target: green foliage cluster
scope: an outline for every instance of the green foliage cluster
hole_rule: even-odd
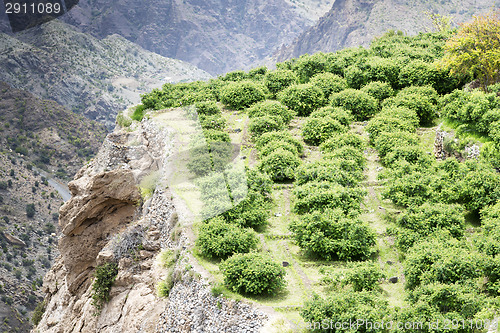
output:
[[[255,140],[263,134],[268,132],[279,131],[284,129],[283,122],[281,118],[282,117],[265,115],[260,117],[252,118],[249,125],[249,130],[253,139]]]
[[[257,103],[250,107],[247,111],[250,118],[269,116],[276,117],[280,118],[283,124],[289,124],[295,115],[293,111],[283,105],[279,101],[271,100],[266,100],[261,102]]]
[[[311,84],[302,84],[298,85],[293,85],[287,88],[278,94],[278,100],[283,104],[295,112],[300,116],[307,116],[316,109],[325,105],[325,98],[321,89]]]
[[[258,168],[261,172],[266,173],[274,181],[287,181],[295,179],[295,172],[297,168],[302,162],[299,156],[303,153],[303,145],[299,140],[295,138],[287,131],[274,131],[262,135],[256,142],[256,146],[259,152],[261,159]]]
[[[325,107],[312,113],[304,124],[302,130],[302,134],[304,141],[312,145],[319,145],[334,135],[340,133],[346,133],[349,129],[349,124],[352,118],[349,112],[341,108]]]
[[[231,82],[226,85],[221,89],[220,94],[220,98],[222,103],[228,107],[232,109],[240,110],[248,107],[256,103],[265,99],[265,95],[264,91],[260,85],[252,81],[241,81],[239,82]]]
[[[196,243],[202,253],[209,258],[220,258],[224,259],[236,253],[247,253],[256,248],[258,241],[256,233],[250,229],[243,228],[235,224],[230,224],[220,217],[216,217],[201,226],[199,230],[199,234]]]
[[[118,273],[118,268],[117,264],[113,263],[107,263],[96,267],[95,272],[95,278],[92,287],[92,303],[99,312],[105,303],[109,301],[110,299],[109,293]]]
[[[199,102],[210,100],[216,100],[216,96],[212,92],[208,83],[200,81],[189,83],[172,84],[168,83],[163,85],[162,89],[155,89],[149,93],[141,95],[141,101],[144,109],[149,109],[158,110],[168,108],[184,106],[190,105]]]
[[[309,82],[313,85],[321,89],[325,98],[328,99],[332,93],[337,93],[349,88],[346,79],[338,75],[328,72],[324,72],[326,73],[321,73],[317,74],[311,78]]]
[[[367,93],[363,91],[354,89],[347,89],[337,93],[331,94],[330,98],[330,102],[332,106],[342,107],[347,110],[351,111],[353,115],[357,121],[363,121],[367,120],[377,113],[379,108],[377,100],[373,97]]]
[[[256,253],[247,253],[245,254],[235,254],[220,265],[220,268],[223,273],[226,286],[233,291],[248,294],[258,295],[263,294],[274,294],[282,289],[286,286],[285,271],[279,264],[272,261],[272,259],[265,255]]]
[[[294,71],[290,70],[279,70],[279,69],[275,71],[271,71],[266,74],[264,79],[264,83],[268,90],[272,93],[274,97],[281,91],[285,89],[294,84],[298,84],[298,78]]]

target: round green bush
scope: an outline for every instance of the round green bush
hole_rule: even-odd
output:
[[[277,150],[262,159],[258,167],[260,171],[267,173],[273,181],[280,181],[293,180],[294,178],[296,168],[301,164],[301,159],[291,152],[283,149],[279,147]]]
[[[223,213],[224,218],[230,222],[240,225],[241,227],[258,229],[265,225],[269,216],[270,202],[266,201],[266,197],[256,192],[249,192],[245,199],[241,201],[233,208]]]
[[[316,211],[321,212],[329,208],[333,209],[337,208],[341,208],[344,214],[349,215],[357,215],[360,211],[360,205],[367,192],[363,189],[358,187],[352,188],[344,187],[339,184],[337,184],[325,181],[320,182],[310,182],[295,188],[294,192],[296,199],[293,207],[293,211],[298,214],[304,214]]]
[[[347,219],[341,209],[334,210],[328,209],[322,212],[316,211],[310,214],[303,215],[300,219],[292,221],[289,227],[297,244],[309,253],[326,260],[356,260],[368,258],[373,252],[373,248],[376,238],[375,233],[364,223],[358,219]]]
[[[359,150],[364,147],[363,141],[359,135],[351,133],[341,133],[339,134],[334,134],[331,138],[324,142],[320,146],[320,151],[324,153],[331,153],[336,150],[347,145]]]
[[[311,113],[309,117],[312,118],[319,118],[323,117],[328,116],[338,121],[343,125],[349,125],[353,121],[353,117],[350,111],[344,109],[340,107],[325,106]]]
[[[339,184],[345,187],[355,187],[362,179],[362,174],[350,172],[343,169],[340,163],[333,162],[330,160],[321,159],[321,160],[305,163],[298,167],[295,176],[295,185],[301,185],[310,182],[319,182],[326,181]]]
[[[379,135],[384,132],[396,132],[401,131],[410,133],[415,131],[415,127],[414,127],[409,123],[401,119],[388,116],[380,116],[372,119],[367,123],[366,130],[370,136],[370,141],[373,143],[377,141]]]
[[[279,101],[269,100],[264,100],[266,101],[259,102],[255,104],[248,109],[248,116],[251,118],[266,116],[273,116],[280,117],[284,124],[288,124],[292,120],[294,116],[294,112],[283,105]]]
[[[226,126],[226,120],[222,117],[219,115],[209,115],[207,116],[200,116],[200,119],[199,117],[201,127],[206,130],[208,129],[219,130],[223,130]]]
[[[330,138],[333,134],[347,132],[349,128],[331,117],[327,116],[320,118],[310,118],[304,123],[302,130],[302,134],[304,141],[312,145],[318,145]]]
[[[298,156],[299,155],[297,149],[297,147],[290,143],[285,141],[286,142],[280,141],[272,141],[260,149],[259,154],[260,158],[267,156],[276,150],[280,148],[284,150],[289,151]]]
[[[331,152],[324,155],[324,159],[329,160],[333,159],[352,160],[356,166],[357,165],[360,170],[363,170],[366,165],[366,159],[364,156],[363,151],[355,147],[346,145],[339,148]]]
[[[229,143],[231,141],[228,133],[225,132],[220,130],[213,129],[209,129],[207,130],[203,130],[203,134],[207,142],[225,142]]]
[[[332,106],[337,106],[342,107],[347,110],[351,111],[353,115],[357,121],[363,121],[367,120],[377,113],[378,109],[378,101],[373,97],[362,91],[353,89],[347,89],[343,91],[338,93],[333,93],[330,97],[330,101]]]
[[[252,118],[249,125],[249,130],[251,135],[254,140],[259,137],[264,133],[269,132],[282,130],[284,128],[283,123],[280,117],[274,116],[262,116],[260,117]]]
[[[279,264],[274,262],[271,258],[265,255],[256,253],[249,253],[245,254],[235,254],[220,265],[220,269],[224,276],[224,283],[229,289],[240,293],[257,295],[266,294],[271,295],[285,288],[286,284],[285,276],[286,272]]]
[[[377,149],[378,153],[381,158],[385,157],[387,154],[397,147],[412,146],[418,145],[419,141],[418,135],[414,133],[398,131],[394,131],[392,132],[381,132],[377,137],[374,143],[375,148]]]
[[[331,73],[325,72],[327,73],[323,73],[317,74],[310,79],[309,83],[321,89],[326,99],[333,93],[336,93],[344,90],[348,88],[347,81],[343,78],[337,75]]]
[[[383,82],[373,81],[364,86],[361,90],[362,91],[377,99],[379,101],[381,101],[385,99],[394,95],[394,91],[389,83]]]
[[[325,99],[322,91],[317,87],[310,84],[302,84],[300,85],[293,85],[287,88],[278,94],[278,100],[284,105],[296,112],[300,116],[308,116],[311,112],[325,104]]]
[[[221,111],[219,107],[216,102],[212,101],[205,101],[203,102],[199,102],[195,103],[195,105],[196,111],[198,115],[206,115],[204,116],[221,114]]]
[[[255,83],[251,81],[242,81],[238,82],[231,82],[221,88],[220,98],[222,103],[232,109],[236,109],[237,110],[246,108],[257,102],[264,100],[265,96],[264,92],[260,86]]]
[[[277,70],[266,73],[264,79],[264,83],[269,91],[275,96],[281,91],[290,86],[299,82],[296,74],[291,70],[279,69]]]
[[[417,114],[414,110],[404,107],[390,105],[382,108],[382,111],[376,117],[387,117],[396,118],[401,120],[407,123],[412,127],[416,129],[419,124],[419,118]]]
[[[349,87],[353,89],[359,89],[363,86],[368,82],[367,73],[355,65],[351,65],[346,70],[345,69],[344,76]]]
[[[196,243],[202,254],[210,258],[226,258],[236,253],[247,253],[256,248],[259,241],[255,231],[250,229],[242,228],[236,225],[225,222],[223,218],[218,217],[210,220],[200,226],[199,233]]]
[[[304,150],[303,143],[299,140],[297,138],[293,137],[291,133],[287,131],[278,131],[272,132],[265,133],[259,137],[256,143],[256,147],[259,151],[265,146],[271,142],[276,141],[283,142],[287,142],[295,146],[299,155],[302,155]]]
[[[382,105],[384,108],[392,106],[405,107],[415,111],[419,118],[419,123],[422,125],[430,125],[436,116],[436,107],[438,95],[432,87],[425,86],[427,87],[409,87],[402,90],[394,97],[389,98],[385,100]]]

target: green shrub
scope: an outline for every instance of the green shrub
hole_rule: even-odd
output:
[[[268,100],[257,103],[248,109],[248,115],[250,118],[266,116],[271,116],[280,117],[284,124],[288,124],[292,120],[294,116],[294,112],[283,105],[280,102],[272,100]]]
[[[418,145],[419,141],[418,135],[414,133],[399,131],[394,131],[392,132],[383,132],[379,133],[374,141],[374,145],[377,150],[380,157],[383,158],[397,147],[414,146]]]
[[[96,267],[95,274],[95,279],[92,286],[92,303],[99,312],[105,303],[109,301],[110,299],[109,293],[118,273],[118,266],[114,263],[107,263]]]
[[[170,269],[167,276],[164,280],[163,280],[159,282],[157,288],[157,292],[158,296],[164,298],[168,298],[170,292],[173,287],[174,283],[173,278],[173,273]]]
[[[143,119],[146,108],[144,105],[140,104],[141,105],[136,106],[133,113],[130,118],[133,120],[138,121],[140,122]]]
[[[399,146],[393,148],[382,160],[383,164],[387,166],[393,165],[400,160],[404,160],[412,164],[419,164],[427,166],[431,165],[434,158],[430,156],[419,146]]]
[[[371,262],[363,262],[355,264],[353,268],[349,269],[345,275],[345,279],[342,281],[342,285],[351,285],[354,291],[358,292],[363,291],[372,291],[378,286],[379,280],[385,277],[379,265]]]
[[[422,125],[432,124],[432,122],[436,116],[437,92],[431,87],[426,86],[424,87],[409,87],[402,90],[394,97],[389,98],[384,101],[382,105],[384,107],[405,107],[415,111],[419,118],[419,123]]]
[[[179,254],[178,251],[176,251],[169,249],[163,249],[159,256],[159,260],[163,268],[168,268],[172,267],[175,263],[177,259]]]
[[[293,59],[293,64],[291,69],[295,71],[299,77],[299,82],[304,83],[308,82],[310,78],[319,73],[324,72],[328,65],[326,54],[319,52],[312,55],[302,55],[297,59]]]
[[[33,218],[35,214],[36,210],[35,209],[35,205],[33,204],[27,204],[26,207],[26,214],[28,218]]]
[[[279,181],[294,180],[295,170],[301,163],[301,159],[291,152],[283,149],[279,147],[277,150],[262,159],[258,167],[259,170],[263,172],[268,174],[273,181]]]
[[[269,91],[275,96],[281,91],[290,86],[297,83],[298,81],[297,75],[293,71],[289,70],[281,70],[280,69],[266,73],[264,79],[264,83]]]
[[[324,327],[333,327],[329,332],[342,332],[346,330],[335,328],[335,323],[354,323],[352,332],[363,332],[370,333],[383,332],[386,330],[376,329],[374,325],[362,325],[357,329],[356,323],[360,320],[364,320],[365,323],[379,323],[388,322],[389,311],[387,302],[372,292],[365,292],[340,291],[331,294],[324,298],[314,294],[311,300],[306,301],[304,306],[300,313],[310,330],[316,333],[325,332]],[[343,328],[349,327],[348,325]]]
[[[280,117],[274,116],[262,116],[260,117],[252,118],[249,125],[249,130],[254,141],[263,134],[269,132],[282,130],[284,128],[283,123]]]
[[[200,116],[200,124],[202,128],[206,130],[209,129],[219,130],[222,131],[226,126],[226,120],[222,117],[218,115],[211,115],[207,116]]]
[[[304,141],[312,145],[318,145],[330,138],[333,134],[347,132],[349,128],[331,117],[327,116],[320,118],[310,118],[304,123],[302,130],[302,134]]]
[[[46,307],[45,301],[43,301],[38,303],[34,311],[33,312],[32,317],[31,319],[34,326],[36,327],[41,320],[45,311]]]
[[[223,272],[225,285],[231,290],[242,293],[258,295],[263,294],[273,295],[281,290],[286,286],[285,271],[280,265],[272,261],[272,259],[262,254],[254,253],[248,253],[246,254],[236,254],[220,264],[220,270]]]
[[[360,211],[360,205],[367,192],[363,189],[358,187],[352,188],[344,187],[338,184],[322,181],[324,182],[310,182],[295,188],[294,193],[296,198],[293,207],[293,211],[298,214],[303,214],[315,211],[321,212],[329,208],[333,209],[337,208],[341,208],[346,215],[357,215]]]
[[[324,142],[320,146],[320,151],[324,153],[331,153],[340,148],[345,146],[349,146],[359,150],[363,149],[364,143],[360,136],[356,134],[350,133],[342,133],[340,134],[334,134],[331,138]]]
[[[332,106],[337,106],[342,107],[347,110],[351,111],[353,115],[357,121],[363,121],[367,120],[377,113],[378,109],[378,103],[376,99],[366,93],[365,92],[353,89],[347,89],[343,91],[338,93],[333,93],[330,97],[330,101]]]
[[[366,165],[366,160],[364,156],[362,151],[351,146],[343,146],[335,150],[330,153],[324,155],[324,160],[351,160],[356,167],[356,170],[362,171]]]
[[[482,268],[485,267],[484,262],[480,255],[462,247],[459,242],[453,239],[436,236],[424,241],[418,243],[409,250],[404,264],[404,272],[406,279],[406,283],[405,287],[412,290],[419,286],[423,286],[432,283],[437,282],[447,284],[452,284],[458,282],[464,282],[468,280],[474,280],[483,275]]]
[[[343,169],[339,161],[323,160],[324,159],[303,164],[297,168],[295,176],[295,185],[301,185],[310,182],[317,182],[326,181],[336,183],[346,187],[353,187],[361,181],[362,177],[362,173],[351,172]]]
[[[301,141],[293,137],[289,131],[278,131],[272,132],[265,133],[259,137],[256,143],[256,149],[260,150],[269,143],[274,141],[285,142],[289,143],[293,145],[297,148],[297,151],[300,155],[303,154],[304,147]]]
[[[281,103],[297,113],[300,116],[308,116],[311,112],[325,104],[325,99],[322,91],[318,88],[310,84],[302,84],[300,85],[293,85],[287,88],[278,94],[278,99]]]
[[[228,222],[236,224],[241,227],[258,229],[265,225],[269,216],[269,210],[271,207],[270,201],[266,201],[266,196],[254,191],[249,191],[248,195],[234,207],[225,211],[222,215]]]
[[[381,133],[393,132],[400,132],[413,133],[416,128],[412,124],[407,121],[398,118],[387,116],[377,116],[370,120],[366,126],[366,130],[369,134],[371,143],[375,143]]]
[[[332,210],[328,209],[323,211],[317,211],[301,216],[300,219],[292,221],[289,227],[293,235],[294,239],[300,247],[313,255],[328,260],[344,260],[367,259],[373,252],[373,248],[376,238],[375,234],[368,226],[358,219],[347,219],[341,209]]]
[[[229,143],[231,142],[229,134],[223,131],[214,129],[210,129],[206,130],[203,130],[203,134],[205,138],[208,143],[218,142],[222,142]]]
[[[345,69],[344,76],[348,85],[351,89],[359,89],[363,86],[368,82],[367,73],[361,69],[356,65],[352,65]]]
[[[296,146],[288,142],[277,141],[273,141],[271,142],[270,142],[262,148],[259,152],[259,157],[262,158],[269,155],[275,151],[276,150],[280,148],[284,150],[289,151],[295,155],[299,156]]]
[[[383,101],[385,99],[394,95],[394,92],[390,84],[389,84],[385,82],[373,81],[364,86],[361,90],[362,91],[375,98],[379,101]]]
[[[400,227],[414,232],[417,239],[422,239],[439,229],[443,229],[449,231],[452,236],[459,238],[463,235],[465,228],[464,210],[461,206],[456,204],[430,203],[424,203],[423,205],[410,207],[406,213],[405,213],[397,219],[397,223]],[[409,242],[405,239],[400,248],[406,250],[413,245],[413,242]],[[403,237],[408,234],[403,234],[399,237]]]
[[[222,218],[214,218],[200,226],[199,233],[196,243],[202,254],[210,258],[222,258],[224,259],[236,253],[247,253],[256,248],[258,241],[256,233],[250,229],[244,229],[236,225],[227,223]]]
[[[255,83],[251,81],[243,81],[239,82],[232,82],[221,88],[221,102],[230,108],[238,110],[246,108],[257,102],[264,100],[265,96],[264,92],[260,86]]]
[[[337,75],[328,72],[324,73],[317,74],[310,79],[309,83],[321,89],[326,99],[333,93],[336,93],[344,90],[348,88],[347,81],[343,78]]]
[[[199,102],[195,103],[195,108],[198,115],[211,116],[221,114],[221,111],[219,107],[215,101],[202,101],[204,102]]]
[[[340,107],[325,106],[311,113],[309,117],[312,118],[320,118],[328,116],[336,120],[342,124],[347,126],[353,121],[353,117],[350,111],[344,109]]]

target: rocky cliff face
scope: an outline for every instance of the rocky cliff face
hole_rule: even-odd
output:
[[[148,175],[165,169],[173,144],[168,128],[160,129],[153,120],[144,120],[134,132],[118,130],[108,135],[99,153],[91,163],[79,171],[69,186],[73,197],[61,207],[59,221],[62,232],[59,242],[60,257],[44,279],[43,289],[46,294],[44,314],[34,332],[195,332],[208,331],[227,332],[258,331],[267,317],[247,305],[212,296],[200,269],[188,251],[191,244],[183,226],[190,223],[174,203],[170,190],[159,184],[150,197],[141,197],[141,190]],[[118,274],[110,292],[110,301],[105,304],[99,313],[92,303],[92,287],[97,266],[110,262],[118,264]],[[170,273],[173,285],[168,299],[159,297],[156,290],[159,282],[167,278]],[[177,254],[169,274],[157,257],[166,250]]]
[[[360,46],[368,46],[370,41],[391,29],[400,30],[409,35],[413,35],[419,32],[432,30],[432,24],[425,13],[429,12],[452,16],[455,23],[467,21],[474,15],[484,13],[498,5],[494,0],[437,1],[427,1],[377,0],[336,0],[328,13],[319,19],[315,25],[304,32],[291,44],[282,48],[276,55],[277,61],[282,61],[308,53],[312,54],[316,52],[333,52],[347,47]]]
[[[55,20],[43,25],[14,35],[0,34],[0,80],[5,82],[18,89],[22,89],[45,99],[50,99],[90,119],[99,121],[112,128],[117,113],[128,106],[139,102],[139,95],[165,83],[202,79],[209,79],[209,74],[191,65],[178,60],[169,59],[147,51],[117,35],[108,36],[102,40],[77,31],[71,26]]]
[[[112,34],[118,34],[146,49],[166,57],[187,61],[212,74],[221,74],[231,70],[245,68],[269,55],[283,43],[289,43],[308,26],[314,22],[303,16],[293,8],[296,6],[284,0],[235,1],[231,0],[187,0],[183,1],[171,0],[160,0],[144,2],[125,0],[81,0],[78,5],[63,19],[83,31],[102,38]]]

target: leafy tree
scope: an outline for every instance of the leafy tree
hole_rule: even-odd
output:
[[[412,146],[416,146],[419,142],[419,138],[417,134],[403,131],[392,131],[390,132],[382,132],[378,135],[374,141],[374,145],[377,150],[380,157],[383,158],[397,147]]]
[[[327,116],[320,118],[309,118],[304,124],[302,130],[302,134],[304,141],[312,145],[318,145],[330,138],[330,137],[336,133],[342,133],[347,132],[349,128],[347,126],[343,125],[337,120],[329,116]]]
[[[238,110],[246,108],[257,102],[261,101],[265,99],[265,95],[263,89],[257,84],[251,81],[241,81],[239,82],[229,82],[226,86],[222,87],[220,95],[222,103],[226,105],[230,108]]]
[[[288,124],[292,120],[294,116],[294,112],[283,105],[279,101],[269,100],[259,102],[255,104],[248,109],[248,116],[251,118],[265,116],[273,116],[280,117],[284,124]]]
[[[299,155],[296,146],[288,142],[276,141],[272,141],[260,149],[259,154],[260,158],[266,157],[272,153],[276,150],[280,148],[284,150],[289,151],[294,154],[298,156]]]
[[[327,100],[331,94],[339,92],[348,88],[347,81],[343,78],[341,76],[330,73],[326,72],[328,73],[323,73],[317,74],[310,79],[309,83],[320,88]]]
[[[378,101],[382,101],[385,99],[394,95],[394,92],[390,84],[386,83],[387,82],[372,81],[363,87],[361,90],[362,91],[377,99]]]
[[[254,140],[261,136],[263,133],[282,130],[284,126],[282,120],[279,116],[262,116],[260,117],[252,118],[249,125],[249,130],[251,135]]]
[[[260,171],[266,173],[270,176],[272,180],[276,181],[280,181],[293,180],[295,176],[295,171],[297,167],[301,164],[301,159],[291,152],[283,149],[279,148],[272,153],[262,159],[258,167]]]
[[[272,295],[283,289],[286,285],[285,274],[285,270],[266,255],[255,253],[248,253],[246,254],[236,254],[220,264],[220,269],[224,276],[224,282],[228,288],[236,292],[258,295],[263,294]]]
[[[317,118],[330,117],[336,120],[341,124],[347,126],[353,121],[353,117],[350,111],[344,109],[340,107],[325,106],[311,113],[309,117],[312,118]]]
[[[281,91],[290,86],[294,84],[298,83],[298,78],[294,71],[290,70],[283,69],[269,72],[265,75],[264,79],[264,83],[270,92],[275,96]]]
[[[447,66],[453,75],[470,75],[478,78],[483,89],[488,92],[488,85],[495,83],[499,80],[500,62],[500,41],[498,37],[500,33],[500,21],[498,13],[491,13],[481,16],[474,16],[471,23],[462,24],[457,34],[448,40],[445,47],[445,55],[442,61],[443,65]]]
[[[344,286],[348,285],[352,286],[353,290],[357,292],[364,291],[373,291],[378,286],[379,280],[385,277],[385,276],[380,267],[380,266],[375,263],[371,262],[362,262],[360,263],[355,263],[353,267],[348,270],[345,274],[345,278],[343,279],[341,284]]]
[[[367,323],[382,323],[387,317],[389,313],[387,302],[372,292],[364,292],[341,291],[328,295],[326,299],[314,294],[311,300],[307,300],[300,314],[312,332],[325,332],[325,326],[328,332],[345,332],[346,330],[370,333],[383,332],[387,332],[386,326],[376,328],[372,325],[360,325],[359,329],[355,324],[351,330],[349,326],[342,328],[342,323],[357,323],[358,320],[363,320]],[[339,322],[341,325],[334,325]]]
[[[359,150],[364,147],[364,143],[360,136],[356,134],[350,133],[343,133],[339,134],[335,134],[329,139],[325,142],[320,145],[321,152],[326,153],[331,153],[340,148],[346,146],[350,146],[354,148]]]
[[[26,213],[28,218],[30,218],[34,217],[36,211],[35,209],[35,205],[33,204],[27,204],[26,207]]]
[[[346,187],[355,187],[362,179],[362,173],[351,172],[347,170],[344,170],[338,160],[332,160],[323,159],[303,164],[297,168],[295,176],[295,185],[301,185],[310,182],[318,181],[316,182],[326,181],[336,183]]]
[[[221,217],[211,219],[208,223],[201,225],[196,243],[202,253],[208,257],[222,258],[226,258],[235,253],[248,253],[258,245],[258,239],[255,232],[250,229],[246,229],[242,228],[237,225],[227,223]]]
[[[364,223],[358,219],[350,219],[345,217],[344,212],[340,209],[328,209],[323,211],[317,211],[301,216],[300,219],[292,221],[289,227],[297,244],[303,249],[314,255],[327,260],[354,260],[365,259],[371,255],[373,251],[372,247],[375,245],[375,233]]]
[[[301,141],[294,137],[292,135],[289,131],[276,131],[274,132],[270,132],[262,134],[256,141],[256,149],[260,150],[269,143],[274,141],[285,142],[289,143],[295,146],[299,155],[301,155],[304,149],[303,144]]]
[[[367,120],[373,116],[378,110],[378,104],[377,100],[365,92],[353,89],[347,89],[338,93],[333,93],[330,97],[330,101],[332,106],[337,106],[342,107],[347,110],[351,111],[353,115],[357,121],[363,121]]]
[[[300,116],[308,116],[311,112],[320,107],[324,106],[325,100],[323,93],[320,88],[317,87],[310,84],[302,84],[300,85],[293,85],[284,90],[278,94],[278,100],[283,104],[294,111]]]

